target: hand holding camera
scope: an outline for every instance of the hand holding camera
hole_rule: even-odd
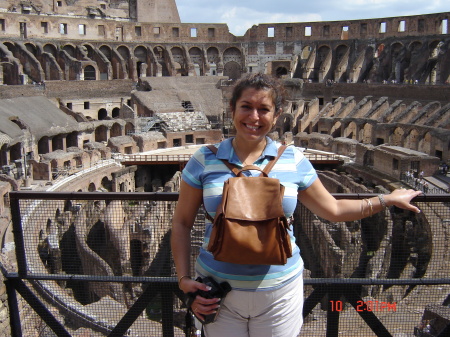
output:
[[[192,311],[202,324],[208,324],[214,322],[217,318],[220,309],[220,305],[227,294],[231,290],[231,286],[227,282],[217,283],[213,278],[209,277],[202,278],[198,277],[195,281],[202,283],[211,288],[209,291],[200,290],[200,289],[193,293],[187,293],[187,297],[186,304],[188,308]],[[192,305],[197,296],[202,297],[206,299],[215,299],[217,298],[221,300],[210,305],[219,305],[219,308],[214,313],[205,315],[197,312],[197,308],[192,308]]]

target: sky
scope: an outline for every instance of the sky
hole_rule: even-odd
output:
[[[333,21],[378,18],[446,12],[450,12],[450,0],[305,0],[224,0],[220,1],[212,0],[176,0],[180,18],[182,23],[227,23],[231,33],[237,36],[243,36],[249,28],[260,23],[312,22],[317,21]]]

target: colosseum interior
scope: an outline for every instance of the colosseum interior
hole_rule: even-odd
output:
[[[259,24],[249,28],[244,36],[233,36],[225,24],[182,23],[174,0],[130,1],[25,1],[9,0],[0,2],[0,218],[3,247],[2,265],[14,270],[15,264],[10,221],[8,194],[13,191],[120,192],[177,192],[182,164],[151,165],[133,162],[130,158],[138,153],[164,154],[179,150],[191,151],[204,144],[216,143],[233,134],[228,106],[232,84],[244,73],[263,72],[283,79],[288,92],[288,102],[271,135],[274,140],[297,146],[308,152],[337,154],[346,159],[338,166],[321,166],[317,168],[326,187],[333,193],[381,193],[404,185],[436,193],[448,193],[449,179],[446,173],[450,160],[450,36],[443,28],[448,22],[450,12],[363,20]],[[61,201],[36,224],[27,228],[30,233],[25,240],[34,272],[115,275],[158,275],[158,270],[148,266],[167,246],[172,203],[141,202],[134,208],[116,201],[69,205]],[[305,277],[399,277],[407,274],[416,277],[448,278],[450,261],[448,247],[449,227],[437,229],[430,225],[430,217],[444,221],[445,214],[425,206],[420,217],[399,212],[388,218],[374,216],[361,222],[332,224],[319,220],[299,206],[296,218],[302,233],[313,233],[299,243],[305,246],[304,258],[308,269]],[[84,315],[99,316],[98,307],[126,309],[127,302],[142,293],[143,288],[94,283],[86,291],[77,285],[44,281],[39,285]],[[437,302],[448,310],[450,287],[442,285],[438,294],[422,299],[410,289],[395,287],[381,291],[379,287],[366,288],[365,295],[385,301],[410,301],[408,309],[417,313],[403,316],[414,326],[419,323],[426,306],[429,314],[450,322],[450,313],[442,308],[432,308]],[[410,252],[402,270],[378,265],[376,259],[362,261],[360,255],[382,257],[390,244],[392,250],[405,248]],[[407,171],[423,177],[420,186],[404,175]],[[1,316],[0,325],[10,332],[8,313]],[[106,234],[111,239],[100,246],[94,239]],[[317,317],[304,325],[314,327],[322,316]],[[2,296],[2,313],[7,311],[7,298]],[[66,253],[69,247],[77,256],[71,260]],[[442,240],[438,247],[431,237]],[[156,235],[155,226],[164,234]],[[441,207],[448,212],[448,202]]]

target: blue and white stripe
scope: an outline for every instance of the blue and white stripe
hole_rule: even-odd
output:
[[[281,266],[249,265],[232,264],[215,260],[210,252],[206,251],[212,226],[210,222],[206,220],[205,236],[196,265],[196,272],[201,276],[212,276],[219,282],[228,281],[235,290],[258,291],[276,289],[298,277],[303,271],[303,262],[300,256],[300,251],[295,242],[295,238],[290,231],[293,254],[286,264]],[[220,159],[226,159],[231,163],[243,167],[232,146],[232,138],[215,145],[218,149],[217,156],[206,147],[199,149],[187,164],[182,173],[183,180],[194,188],[203,189],[203,202],[208,213],[214,218],[216,209],[221,200],[223,184],[226,180],[234,175]],[[283,207],[287,217],[291,216],[295,210],[298,191],[308,188],[317,178],[317,174],[311,164],[297,148],[289,145],[269,174],[270,177],[277,178],[285,187],[285,193],[283,201]],[[267,138],[267,145],[261,156],[254,164],[263,169],[271,158],[276,157],[279,145]],[[244,172],[249,176],[257,176],[261,173],[257,170]]]

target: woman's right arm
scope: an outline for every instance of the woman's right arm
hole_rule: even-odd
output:
[[[204,284],[191,279],[190,270],[191,244],[191,232],[198,210],[201,205],[203,197],[203,190],[195,188],[182,181],[180,187],[179,199],[176,207],[172,223],[171,243],[171,247],[179,282],[179,288],[185,293],[194,293],[200,289],[209,292],[210,288]],[[195,315],[199,316],[204,320],[204,315],[208,315],[216,313],[219,305],[217,304],[220,299],[215,298],[207,299],[197,295],[191,306],[191,308]]]
[[[179,197],[172,222],[171,247],[179,282],[180,287],[185,293],[190,292],[195,292],[196,288],[193,282],[186,282],[190,276],[191,238],[191,231],[199,208],[202,203],[203,190],[192,187],[184,181],[182,181],[180,187]]]

